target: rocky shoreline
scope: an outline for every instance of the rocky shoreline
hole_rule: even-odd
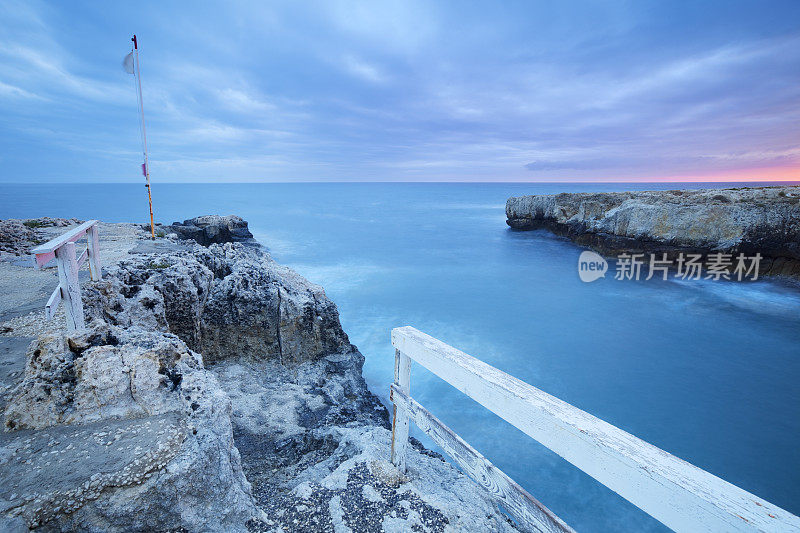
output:
[[[506,203],[507,225],[516,230],[546,229],[609,256],[624,253],[665,253],[673,260],[680,252],[706,255],[713,253],[743,254],[750,256],[761,254],[759,274],[800,279],[800,186],[596,193],[569,193],[512,197]]]
[[[119,244],[104,262],[103,281],[85,281],[82,291],[88,328],[70,334],[41,320],[41,311],[4,315],[1,339],[22,339],[3,346],[10,370],[0,376],[4,431],[0,436],[0,529],[10,531],[473,531],[512,531],[514,526],[476,485],[436,454],[415,443],[406,474],[401,474],[388,462],[390,433],[387,410],[368,389],[361,373],[364,358],[341,328],[336,307],[320,287],[273,261],[266,250],[248,236],[247,223],[236,217],[202,217],[177,225],[189,229],[182,233],[161,225],[163,237],[151,242],[141,226],[126,224],[101,226],[101,251],[107,240]],[[13,277],[19,292],[22,281],[49,275],[18,263],[14,254],[44,236],[17,230],[18,239],[0,258],[0,268]],[[31,340],[32,329],[41,333]]]

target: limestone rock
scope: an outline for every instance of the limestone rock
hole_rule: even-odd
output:
[[[92,283],[84,289],[84,304],[87,314],[120,326],[137,325],[176,334],[193,349],[202,352],[206,363],[232,357],[246,357],[256,359],[275,359],[289,365],[316,359],[332,353],[351,352],[350,343],[339,322],[336,306],[326,296],[322,288],[309,282],[291,270],[276,264],[262,247],[237,243],[227,243],[204,248],[196,245],[187,251],[161,254],[146,254],[108,269],[104,281]]]
[[[387,410],[368,389],[361,372],[364,359],[341,328],[337,309],[320,287],[272,261],[265,249],[253,243],[200,244],[172,239],[135,247],[124,260],[105,266],[103,281],[85,283],[82,292],[90,328],[67,336],[42,336],[29,347],[23,381],[8,393],[4,417],[6,432],[0,432],[0,526],[47,531],[228,531],[321,530],[385,531],[513,530],[513,525],[479,488],[446,462],[411,439],[408,475],[401,475],[388,463],[390,433]],[[215,220],[192,219],[194,228],[229,227]]]
[[[0,222],[0,251],[16,255],[22,255],[27,253],[31,245],[36,239],[36,235],[32,228],[24,225],[22,221],[14,220],[4,220]]]
[[[82,222],[82,220],[58,218],[43,217],[35,219],[26,219],[22,220],[12,219],[0,220],[0,252],[4,252],[19,256],[28,254],[31,247],[50,239],[53,235],[46,234],[40,235],[36,230],[40,228],[65,227]]]
[[[332,353],[350,352],[350,343],[339,322],[338,311],[334,303],[327,298],[322,288],[309,282],[293,271],[274,263],[263,250],[237,245],[228,244],[208,250],[213,259],[219,258],[225,275],[215,280],[201,316],[201,350],[209,361],[248,354],[254,358],[276,359],[285,364],[295,364],[307,360],[315,360]],[[219,273],[220,267],[214,266]]]
[[[468,478],[435,454],[425,451],[418,445],[409,452],[408,472],[402,475],[389,461],[391,430],[373,426],[332,427],[317,432],[316,439],[327,443],[327,457],[315,457],[309,461],[305,455],[297,460],[299,473],[281,483],[281,490],[266,491],[258,496],[271,523],[302,531],[332,530],[337,531],[430,531],[435,532],[458,531],[483,531],[506,532],[516,531],[514,524],[499,511],[489,497]],[[256,522],[256,531],[271,531],[273,526]]]
[[[122,328],[95,321],[90,328],[65,338],[42,337],[30,347],[23,381],[11,394],[3,416],[7,432],[3,438],[14,442],[2,447],[13,456],[2,468],[8,477],[2,485],[22,484],[5,499],[10,501],[2,510],[6,516],[22,516],[30,527],[88,531],[217,530],[245,530],[244,523],[260,514],[253,501],[233,439],[230,400],[213,375],[203,368],[202,358],[174,335],[143,330],[135,326]]]
[[[222,216],[216,215],[207,215],[186,220],[182,223],[176,222],[164,228],[166,231],[176,233],[179,238],[193,240],[204,246],[208,246],[215,243],[219,244],[228,242],[252,240],[253,236],[249,231],[247,222],[235,215]]]
[[[509,198],[506,205],[507,224],[516,229],[530,229],[545,228],[609,255],[616,255],[622,252],[682,252],[706,254],[710,252],[743,253],[747,255],[762,254],[761,273],[800,277],[800,186],[751,188],[597,193],[569,193],[515,197]]]
[[[138,328],[111,328],[97,320],[91,329],[79,331],[65,339],[57,336],[42,336],[29,347],[23,381],[11,394],[5,413],[5,426],[9,429],[39,429],[60,424],[80,424],[110,418],[114,419],[142,417],[181,409],[182,399],[175,391],[184,374],[202,370],[202,358],[197,354],[192,352],[175,336],[149,332]]]

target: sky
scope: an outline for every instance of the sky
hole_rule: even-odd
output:
[[[121,68],[135,32],[139,39],[145,114],[153,182],[328,181],[684,181],[800,180],[800,1],[465,2],[380,1],[58,2],[0,0],[0,182],[142,181],[140,139],[134,78]]]

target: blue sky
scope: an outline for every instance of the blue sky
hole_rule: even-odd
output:
[[[800,2],[675,1],[651,2],[311,2],[22,2],[0,1],[0,182],[138,181],[140,156],[134,81],[120,66],[134,32],[139,38],[153,181],[623,181],[683,179],[800,179]]]

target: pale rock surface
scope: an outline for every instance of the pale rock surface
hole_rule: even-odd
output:
[[[97,321],[90,328],[66,337],[42,337],[29,348],[24,379],[9,397],[4,416],[6,430],[4,451],[10,454],[5,468],[5,516],[21,516],[29,527],[42,526],[44,530],[145,531],[185,528],[194,531],[245,530],[245,522],[262,515],[255,505],[233,439],[230,401],[213,375],[203,368],[202,358],[174,335],[144,330],[138,327],[120,328]]]

